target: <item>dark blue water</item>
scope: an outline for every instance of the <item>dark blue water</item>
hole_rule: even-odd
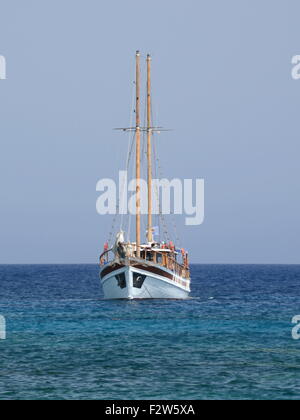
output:
[[[91,265],[53,266],[0,266],[0,313],[7,319],[7,340],[0,340],[0,399],[254,399],[298,399],[300,395],[300,341],[293,340],[291,334],[293,316],[300,313],[299,287],[300,283],[300,266],[192,266],[193,299],[188,301],[146,301],[132,302],[103,300],[98,280],[98,267]]]

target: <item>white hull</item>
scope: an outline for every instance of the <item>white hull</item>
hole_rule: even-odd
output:
[[[159,269],[160,273],[173,278],[167,278],[163,275],[159,275],[155,273],[150,273],[147,268],[143,269],[130,266],[124,266],[105,275],[104,268],[100,274],[105,299],[188,299],[190,291],[189,281],[185,280],[166,269]]]

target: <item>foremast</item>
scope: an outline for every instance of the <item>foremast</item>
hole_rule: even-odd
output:
[[[151,243],[153,242],[152,215],[152,147],[151,142],[152,138],[151,117],[151,57],[148,53],[147,58],[147,154],[148,176],[148,227],[147,234],[148,242]]]
[[[136,254],[137,258],[140,258],[141,252],[141,196],[140,186],[141,172],[141,139],[140,116],[140,53],[138,50],[136,53]]]

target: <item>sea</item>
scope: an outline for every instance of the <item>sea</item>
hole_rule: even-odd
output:
[[[300,396],[300,341],[292,337],[292,319],[300,313],[300,265],[192,265],[192,291],[190,300],[104,301],[96,265],[1,265],[0,270],[0,314],[6,318],[6,340],[0,340],[0,400],[148,400],[152,399],[167,400],[298,400]]]

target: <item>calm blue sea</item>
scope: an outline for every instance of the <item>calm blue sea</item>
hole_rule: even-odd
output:
[[[188,301],[103,301],[98,278],[98,267],[93,265],[46,265],[42,266],[0,266],[0,313],[7,319],[7,340],[0,340],[0,400],[17,399],[298,399],[300,395],[300,341],[293,340],[291,335],[293,315],[300,314],[300,266],[278,266],[196,265],[192,267],[193,288],[192,299]]]

